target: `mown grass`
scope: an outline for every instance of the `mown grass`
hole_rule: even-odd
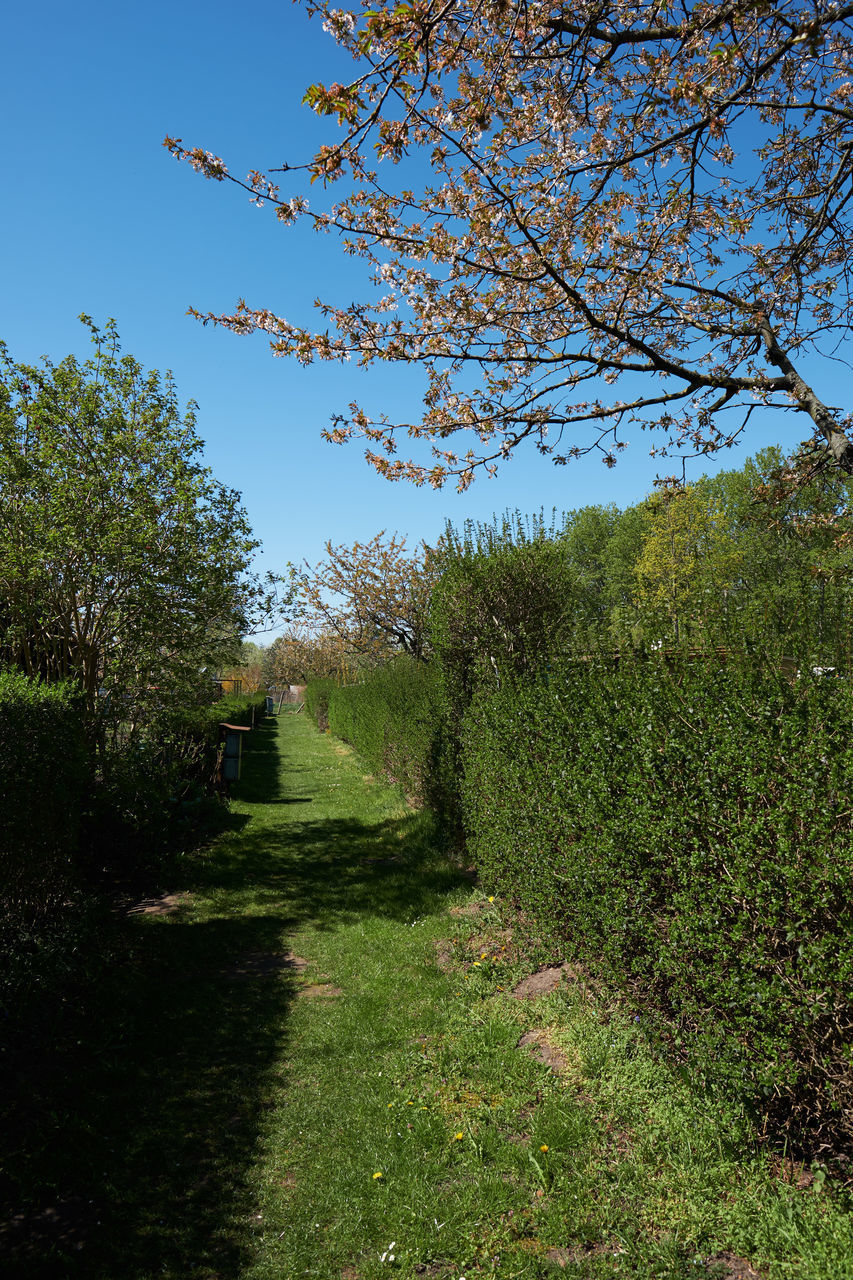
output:
[[[534,1000],[513,999],[515,983],[554,957],[440,854],[428,816],[410,811],[396,793],[366,776],[357,758],[292,714],[256,731],[228,831],[188,872],[179,911],[121,921],[123,944],[83,1021],[70,1010],[61,1021],[52,1051],[19,1085],[15,1142],[2,1171],[16,1220],[4,1234],[15,1275],[239,1280],[375,1280],[379,1277],[673,1277],[744,1275],[840,1280],[853,1274],[850,1203],[843,1189],[785,1163],[755,1140],[746,1117],[723,1099],[698,1096],[659,1061],[639,1024],[577,978]],[[517,1044],[531,1030],[559,1066],[557,1072]]]

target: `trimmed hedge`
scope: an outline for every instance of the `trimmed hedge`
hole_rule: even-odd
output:
[[[327,694],[328,725],[331,732],[354,747],[374,773],[383,775],[401,786],[408,795],[420,801],[434,801],[440,772],[443,717],[441,696],[435,668],[403,655],[366,675],[360,683],[348,686],[334,686]]]
[[[320,730],[324,732],[329,728],[328,715],[329,700],[334,690],[339,687],[339,681],[330,677],[314,679],[306,685],[305,694],[305,706],[307,714],[314,720]]]
[[[35,919],[52,909],[65,896],[72,871],[81,820],[90,784],[90,764],[81,696],[70,684],[47,685],[14,672],[1,672],[0,677],[0,845],[0,869],[4,913]]]
[[[847,681],[789,681],[756,665],[673,666],[652,658],[638,662],[565,664],[475,695],[464,721],[462,801],[470,851],[486,883],[513,899],[560,938],[566,951],[594,966],[649,1014],[646,1024],[693,1073],[751,1096],[789,1125],[806,1118],[816,1131],[853,1136],[853,911],[850,815],[853,780],[853,689]]]

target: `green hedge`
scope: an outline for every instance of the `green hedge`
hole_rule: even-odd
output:
[[[374,773],[383,775],[400,785],[407,794],[419,800],[434,802],[441,768],[442,701],[435,668],[403,655],[366,675],[357,685],[333,687],[327,694],[328,722],[331,733],[354,746]]]
[[[149,874],[158,862],[180,845],[191,846],[217,819],[218,753],[222,737],[219,726],[223,722],[249,726],[263,718],[265,694],[231,695],[208,705],[168,711],[150,724],[139,742],[103,753],[94,783],[87,825],[85,856],[92,869],[128,880]]]
[[[695,1076],[737,1088],[790,1124],[806,1118],[816,1130],[853,1131],[853,910],[850,817],[853,780],[853,689],[848,681],[787,681],[776,672],[754,666],[672,666],[652,657],[640,662],[565,664],[476,695],[464,720],[462,801],[470,851],[486,884],[512,898],[561,939],[565,952],[592,964],[633,997],[644,1023]]]
[[[339,687],[339,681],[334,678],[329,677],[312,680],[306,685],[305,694],[305,706],[307,714],[312,718],[322,732],[329,728],[328,715],[328,709],[329,699],[334,690]]]
[[[46,685],[14,672],[1,672],[0,679],[0,863],[4,911],[35,918],[52,909],[66,894],[77,847],[79,828],[88,793],[90,763],[81,697],[73,686],[65,684]]]

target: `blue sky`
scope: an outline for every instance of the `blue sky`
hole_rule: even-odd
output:
[[[147,367],[172,368],[182,400],[197,399],[207,461],[219,479],[240,490],[256,534],[263,542],[262,569],[321,556],[324,540],[352,543],[385,528],[430,541],[439,535],[446,520],[483,519],[506,508],[566,510],[594,502],[636,502],[651,486],[657,469],[640,431],[613,472],[596,459],[557,469],[531,450],[517,456],[494,481],[479,480],[465,496],[390,484],[373,474],[357,445],[334,447],[319,438],[332,413],[357,396],[372,410],[417,419],[421,381],[416,370],[376,374],[326,364],[307,368],[271,357],[264,338],[242,338],[201,325],[186,315],[187,306],[228,312],[240,297],[307,324],[317,294],[345,304],[363,292],[358,265],[343,257],[333,240],[300,228],[284,228],[230,184],[208,183],[174,160],[160,145],[166,133],[222,155],[235,174],[304,158],[335,127],[301,106],[302,94],[312,81],[344,79],[349,66],[328,36],[296,6],[259,0],[242,6],[215,0],[123,6],[87,0],[76,6],[44,0],[39,6],[13,6],[4,14],[5,62],[1,88],[5,190],[0,206],[0,239],[4,253],[0,292],[0,334],[18,361],[87,352],[79,312],[117,319],[124,347]],[[749,437],[749,452],[769,442],[793,443],[806,433],[804,420],[781,414],[766,417]],[[835,364],[828,400],[844,404]],[[719,465],[739,465],[747,451],[727,453]]]

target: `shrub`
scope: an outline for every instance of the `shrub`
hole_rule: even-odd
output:
[[[313,680],[308,683],[305,690],[305,706],[307,714],[310,715],[321,731],[325,732],[329,728],[328,715],[328,707],[330,695],[338,686],[339,682],[335,678],[327,677]]]
[[[151,871],[174,847],[176,839],[192,843],[197,825],[209,821],[213,794],[218,786],[217,764],[222,722],[250,726],[264,716],[265,694],[231,695],[209,705],[177,710],[170,708],[151,721],[141,739],[103,751],[94,783],[86,834],[86,854],[91,868],[126,880]]]
[[[331,733],[353,745],[374,773],[384,775],[401,786],[407,794],[419,800],[436,802],[443,723],[441,695],[434,666],[401,656],[367,674],[358,684],[333,688],[328,695],[328,720]]]
[[[33,919],[51,910],[65,895],[71,876],[89,774],[89,755],[80,693],[69,684],[47,685],[14,672],[1,672],[0,677],[0,791],[0,860],[5,911]]]
[[[850,991],[853,980],[853,855],[849,834],[849,797],[853,780],[853,690],[846,681],[789,681],[755,664],[694,666],[649,659],[644,662],[568,663],[479,693],[467,713],[463,733],[463,809],[471,852],[483,877],[562,939],[565,949],[595,966],[636,1001],[651,1028],[695,1075],[736,1088],[792,1126],[808,1117],[813,1126],[850,1135],[853,1112]]]
[[[46,685],[13,672],[0,672],[0,796],[0,953],[4,957],[0,972],[0,1006],[6,1019],[26,1004],[34,986],[62,969],[75,941],[67,927],[68,905],[75,895],[75,866],[82,815],[88,799],[91,765],[79,692],[69,684]],[[75,914],[82,905],[75,900]]]

